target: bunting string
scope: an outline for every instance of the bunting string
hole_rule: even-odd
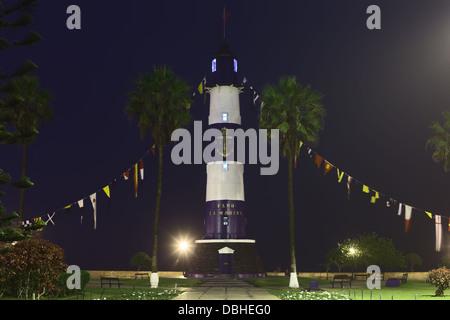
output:
[[[108,206],[110,206],[111,200],[111,186],[122,179],[126,181],[132,177],[134,190],[134,195],[136,199],[138,196],[138,186],[140,185],[142,190],[144,178],[144,158],[148,156],[150,151],[154,156],[156,152],[156,146],[154,143],[150,150],[147,150],[142,157],[118,176],[105,186],[100,188],[94,192],[74,202],[54,211],[51,215],[47,214],[44,216],[34,218],[33,222],[27,220],[22,223],[23,227],[28,228],[32,227],[36,222],[44,221],[47,225],[50,223],[55,226],[54,216],[61,211],[70,212],[73,205],[76,204],[80,209],[80,224],[83,225],[83,219],[85,206],[85,200],[88,198],[92,206],[94,225],[94,231],[97,227],[97,200],[98,194],[105,194],[108,200]],[[206,75],[202,80],[196,90],[205,97],[206,89]],[[195,97],[197,92],[193,91],[192,96]],[[186,109],[190,109],[191,105],[187,104]]]
[[[434,214],[430,212],[411,205],[406,204],[403,202],[397,201],[396,199],[378,191],[347,173],[332,164],[321,155],[316,152],[310,147],[306,146],[308,157],[314,160],[314,163],[317,168],[323,170],[323,174],[327,175],[332,169],[336,170],[338,184],[342,182],[344,175],[347,176],[347,197],[350,201],[351,190],[352,186],[361,188],[362,193],[370,195],[370,203],[375,204],[381,199],[384,201],[386,207],[388,208],[397,206],[397,215],[400,216],[404,215],[404,231],[409,232],[413,214],[420,213],[425,214],[430,219],[434,219],[436,227],[435,226],[436,251],[440,253],[442,241],[442,219],[447,219],[448,223],[448,231],[450,231],[450,217],[448,216]],[[305,144],[301,142],[300,147]]]

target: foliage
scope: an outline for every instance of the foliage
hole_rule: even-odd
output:
[[[448,254],[444,255],[441,259],[441,264],[440,262],[439,267],[445,267],[450,268],[450,254]]]
[[[36,76],[24,75],[26,76],[17,77],[0,87],[0,91],[4,96],[4,101],[3,112],[8,114],[8,121],[3,122],[14,127],[16,134],[5,141],[8,143],[24,145],[33,142],[38,132],[37,127],[44,121],[53,119],[53,113],[50,107],[52,97],[48,91],[40,88],[40,82]]]
[[[25,75],[20,77],[16,77],[1,87],[0,91],[4,96],[4,103],[2,112],[8,114],[8,120],[3,123],[15,129],[13,134],[6,139],[6,143],[22,145],[22,171],[20,181],[12,183],[21,190],[19,213],[20,221],[23,221],[24,203],[24,191],[35,184],[26,176],[27,158],[27,146],[34,141],[38,133],[38,126],[44,121],[52,119],[53,113],[50,106],[52,97],[49,92],[40,88],[40,84],[38,78],[34,76]]]
[[[12,295],[27,299],[31,297],[33,293],[39,295],[44,294],[56,294],[58,291],[58,283],[61,273],[65,271],[67,267],[63,262],[64,254],[63,250],[58,246],[43,239],[38,236],[18,242],[11,246],[12,250],[4,254],[0,254],[0,290]]]
[[[144,138],[148,131],[151,130],[151,136],[158,149],[158,180],[155,207],[153,239],[152,266],[152,272],[158,272],[157,256],[158,248],[158,238],[159,216],[162,188],[163,148],[171,143],[171,136],[173,131],[188,124],[191,118],[188,108],[192,101],[191,88],[188,84],[181,80],[170,68],[165,66],[159,67],[155,66],[153,72],[140,75],[138,81],[135,82],[136,89],[128,93],[129,97],[127,104],[125,108],[125,113],[129,115],[130,119],[138,118],[138,125],[140,129],[141,138]]]
[[[437,289],[435,293],[436,296],[442,296],[444,295],[444,291],[450,286],[450,270],[445,267],[442,267],[438,269],[434,269],[429,272],[426,279],[426,282],[431,284],[437,287]]]
[[[318,142],[319,138],[318,134],[323,128],[323,119],[326,113],[322,103],[323,96],[318,92],[312,90],[310,86],[303,86],[297,82],[295,75],[290,77],[282,77],[277,86],[268,85],[263,89],[262,98],[264,102],[264,107],[261,111],[261,115],[260,128],[271,129],[279,129],[282,137],[280,141],[280,150],[283,156],[287,157],[299,154],[300,148],[299,143],[302,141],[308,144],[314,144]]]
[[[380,237],[375,233],[360,236],[352,239],[346,239],[337,245],[337,249],[326,257],[331,260],[334,264],[353,269],[361,268],[366,268],[371,265],[377,265],[384,268],[401,267],[405,267],[405,258],[402,253],[395,249],[395,247],[391,239]]]
[[[414,270],[414,266],[421,266],[422,264],[422,260],[420,256],[418,254],[414,253],[410,253],[405,256],[405,263],[410,266],[410,271],[413,272]]]
[[[437,163],[442,162],[444,163],[444,171],[446,172],[450,171],[450,111],[446,111],[442,113],[444,120],[444,125],[442,125],[438,122],[434,122],[430,127],[432,131],[433,135],[426,143],[426,147],[431,146],[434,150],[432,155],[432,159]]]
[[[67,279],[72,275],[64,271],[60,276],[58,282],[58,290],[57,294],[60,296],[66,296],[69,294],[80,293],[84,291],[85,287],[90,280],[90,274],[86,271],[81,269],[80,274],[80,289],[69,289],[67,286]]]
[[[311,144],[319,142],[319,133],[323,128],[323,119],[325,115],[325,111],[322,104],[322,94],[312,90],[310,86],[303,86],[297,82],[295,75],[290,77],[282,77],[276,86],[272,85],[268,85],[263,89],[262,98],[264,102],[264,107],[261,111],[259,127],[263,129],[278,129],[281,136],[279,142],[280,150],[283,156],[288,158],[288,188],[289,210],[290,258],[290,273],[296,273],[295,243],[294,222],[294,204],[292,170],[293,162],[299,153],[300,149],[300,142]],[[295,283],[296,278],[292,277],[294,281],[291,287],[298,287]],[[271,131],[267,130],[269,137]]]
[[[130,265],[138,267],[138,271],[142,268],[151,268],[152,262],[151,258],[149,257],[147,253],[143,252],[137,252],[137,253],[133,255],[133,256],[130,260]]]

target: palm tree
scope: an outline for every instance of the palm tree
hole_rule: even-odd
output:
[[[289,209],[290,241],[290,282],[289,287],[294,288],[298,288],[298,284],[296,268],[295,246],[294,223],[294,203],[293,192],[292,169],[294,158],[299,154],[301,142],[312,144],[317,143],[319,132],[323,127],[323,119],[325,115],[325,111],[321,102],[323,96],[319,93],[314,91],[308,86],[303,86],[297,82],[295,76],[283,77],[279,80],[278,86],[268,85],[263,89],[262,99],[264,102],[264,106],[261,111],[260,128],[271,129],[278,129],[281,135],[280,144],[280,149],[283,156],[287,158],[288,162],[288,187]]]
[[[149,73],[140,75],[138,81],[135,82],[136,90],[129,92],[129,99],[125,109],[130,118],[138,118],[138,125],[140,129],[141,138],[144,138],[147,132],[151,129],[151,136],[158,150],[159,158],[158,180],[154,221],[154,233],[152,257],[152,270],[151,277],[152,287],[157,287],[158,283],[158,266],[157,262],[158,242],[158,226],[162,186],[163,152],[163,148],[171,143],[171,135],[174,130],[183,126],[190,122],[190,114],[187,107],[191,102],[192,97],[191,92],[191,87],[174,74],[170,68],[165,66],[161,67],[154,66],[153,74]]]
[[[426,142],[426,147],[431,146],[434,150],[432,157],[433,160],[438,163],[442,161],[444,162],[444,171],[449,173],[450,169],[450,112],[448,111],[443,112],[444,122],[443,126],[438,122],[434,122],[430,127],[432,130],[434,135]]]
[[[4,95],[4,113],[9,112],[10,115],[9,124],[14,128],[15,132],[9,139],[9,143],[19,144],[22,148],[22,161],[21,180],[13,184],[21,189],[19,212],[19,222],[23,220],[24,206],[24,197],[25,189],[34,185],[26,175],[27,165],[27,153],[28,145],[34,142],[38,133],[37,129],[42,122],[50,120],[54,117],[51,107],[51,101],[52,97],[49,92],[40,88],[38,77],[27,75],[15,78],[1,87],[0,90]]]

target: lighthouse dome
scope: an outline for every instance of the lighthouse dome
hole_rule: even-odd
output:
[[[232,53],[227,43],[223,42],[219,47],[219,49],[213,57],[211,64],[211,81],[207,81],[210,86],[223,85],[237,85],[237,72],[238,64],[236,56]]]

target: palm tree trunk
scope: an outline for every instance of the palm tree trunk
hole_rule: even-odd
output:
[[[293,174],[292,170],[293,162],[293,157],[289,155],[288,160],[288,185],[289,207],[289,217],[290,239],[290,279],[289,288],[298,288],[299,286],[297,276],[296,268],[295,247],[295,237],[294,210],[293,187]]]
[[[26,175],[27,159],[27,144],[23,144],[23,150],[22,169],[21,177],[22,181],[24,179]],[[25,188],[21,188],[20,195],[19,215],[19,222],[20,224],[23,220],[24,208],[24,198]]]
[[[153,244],[152,261],[151,286],[155,288],[158,286],[158,275],[157,277],[158,269],[157,259],[158,241],[158,229],[159,217],[160,205],[162,189],[162,180],[163,158],[163,146],[158,144],[159,161],[158,178],[157,193],[155,210],[154,225],[154,233],[153,238],[154,236]],[[153,279],[153,284],[152,282]]]

